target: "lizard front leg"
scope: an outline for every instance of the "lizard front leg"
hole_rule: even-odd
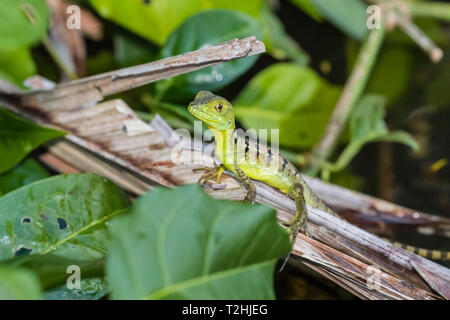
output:
[[[234,170],[239,181],[241,181],[245,186],[247,190],[247,192],[246,196],[243,201],[245,202],[252,203],[254,202],[256,195],[256,186],[252,180],[247,176],[243,170],[236,166]]]
[[[225,169],[223,165],[219,165],[214,162],[214,168],[199,168],[193,169],[194,172],[201,171],[205,171],[205,172],[200,178],[198,181],[198,184],[204,184],[208,181],[216,177],[217,175],[216,182],[220,184],[220,179]]]

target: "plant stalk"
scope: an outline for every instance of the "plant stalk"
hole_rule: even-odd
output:
[[[344,128],[350,113],[354,105],[360,98],[365,88],[378,54],[382,45],[385,33],[384,29],[374,29],[369,34],[361,49],[356,63],[353,69],[352,73],[345,86],[341,96],[334,110],[329,122],[321,139],[314,148],[310,157],[309,162],[304,171],[304,173],[315,176],[321,168],[321,164],[325,163],[335,150],[340,136]]]

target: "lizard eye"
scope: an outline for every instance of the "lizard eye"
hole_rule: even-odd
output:
[[[221,112],[223,108],[223,106],[220,102],[219,104],[215,106],[216,111]]]

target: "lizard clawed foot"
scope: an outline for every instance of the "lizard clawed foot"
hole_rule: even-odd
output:
[[[311,234],[307,225],[306,223],[304,227],[305,228],[300,229],[300,231],[304,233],[308,238],[312,238],[312,234]]]
[[[312,238],[312,236],[309,230],[306,217],[302,218],[303,217],[295,217],[287,224],[289,228],[289,233],[292,246],[293,245],[299,232],[300,232],[304,233],[307,237]]]
[[[304,221],[303,225],[302,225],[295,221],[293,221],[297,219],[294,218],[291,222],[288,223],[289,227],[289,234],[292,248],[293,248],[296,238],[299,232],[300,231],[304,233],[307,237],[311,238],[311,235],[307,226],[306,219]],[[287,256],[285,258],[279,270],[280,272],[283,271],[283,270],[287,263],[292,252],[292,249]]]
[[[223,166],[215,164],[214,162],[214,168],[208,168],[210,167],[204,168],[197,168],[193,169],[193,172],[204,171],[205,173],[199,178],[198,183],[202,185],[207,183],[208,181],[212,180],[216,177],[217,177],[215,182],[220,183],[220,179],[224,171],[224,170]]]
[[[294,246],[295,241],[299,232],[300,231],[304,232],[307,237],[311,237],[311,235],[308,229],[307,224],[307,220],[305,216],[296,215],[291,221],[285,224],[286,225],[288,226],[289,235],[292,248],[293,248]],[[289,253],[285,258],[279,271],[281,272],[284,268],[287,263],[292,252],[292,249]]]
[[[246,197],[243,199],[243,203],[244,202],[252,204],[254,203],[256,195],[256,188],[254,184],[250,185],[252,186],[248,186]]]
[[[255,197],[250,195],[249,194],[248,192],[246,196],[242,201],[246,203],[253,204],[254,202]]]

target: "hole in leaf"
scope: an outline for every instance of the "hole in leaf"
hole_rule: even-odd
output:
[[[24,217],[21,219],[21,223],[23,224],[27,223],[31,223],[32,221],[33,220],[29,217]]]
[[[15,256],[22,256],[29,255],[32,251],[32,249],[28,248],[21,246],[23,247],[21,247],[17,250],[15,252]]]
[[[67,221],[66,223],[65,219],[58,217],[57,220],[58,225],[60,230],[62,230],[66,228],[67,226]]]

